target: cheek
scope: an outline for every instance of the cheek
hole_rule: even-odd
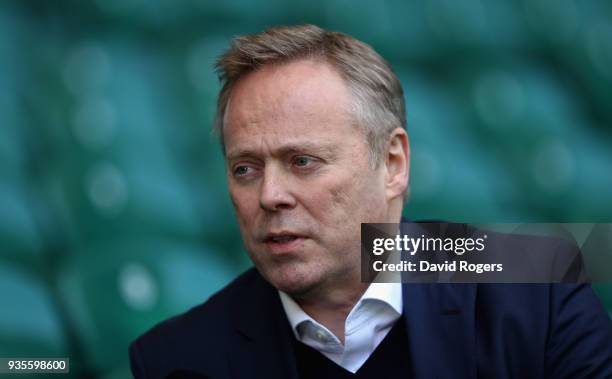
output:
[[[354,173],[351,175],[347,175],[343,177],[338,176],[332,183],[331,181],[329,188],[330,200],[332,204],[337,207],[345,207],[358,205],[363,206],[364,196],[367,196],[371,189],[367,188],[367,182],[365,181],[363,176],[358,173]]]
[[[376,173],[371,173],[367,176],[356,174],[349,178],[337,182],[330,188],[329,195],[329,199],[330,207],[336,211],[337,217],[342,218],[342,223],[351,222],[358,224],[374,219],[378,219],[378,213],[382,212],[385,208],[384,195],[384,188]]]
[[[250,191],[241,189],[239,190],[234,189],[230,189],[230,198],[236,213],[239,222],[241,226],[245,226],[246,221],[252,219],[254,213],[258,207],[257,197]]]
[[[348,205],[349,205],[351,201],[351,197],[349,191],[349,186],[341,184],[338,184],[331,189],[330,194],[330,200],[331,204],[334,208],[343,209]]]
[[[322,190],[318,191],[318,195],[312,198],[311,205],[313,210],[320,213],[320,217],[325,219],[333,226],[337,226],[338,223],[346,223],[350,220],[360,203],[359,188],[359,183],[351,177],[347,176],[343,177],[339,175],[328,181],[323,185],[317,186]]]

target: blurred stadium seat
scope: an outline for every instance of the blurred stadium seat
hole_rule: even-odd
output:
[[[23,268],[0,260],[0,297],[3,303],[0,315],[0,357],[39,357],[68,356],[69,349],[64,322],[58,313],[58,306],[52,288],[49,288],[49,282],[37,276],[37,272],[29,272]]]
[[[222,259],[220,255],[202,247],[169,241],[148,239],[144,241],[116,241],[98,245],[79,251],[58,273],[58,281],[62,299],[65,303],[78,336],[84,359],[98,373],[103,373],[111,368],[120,367],[125,361],[126,347],[134,338],[161,320],[178,313],[204,301],[212,294],[233,278],[234,273]]]
[[[3,220],[0,224],[0,241],[2,241],[0,249],[0,259],[17,261],[26,264],[35,266],[40,263],[43,245],[43,241],[38,229],[33,210],[34,201],[30,198],[27,190],[21,186],[9,185],[0,182],[0,212]]]

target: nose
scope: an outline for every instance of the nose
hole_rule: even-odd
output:
[[[268,165],[265,168],[260,190],[260,207],[265,210],[274,212],[286,209],[291,209],[295,207],[296,201],[292,193],[290,186],[290,180],[287,173],[284,173],[282,167],[276,167],[273,165]]]

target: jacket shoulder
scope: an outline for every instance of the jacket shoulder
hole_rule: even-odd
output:
[[[258,275],[255,269],[251,268],[239,276],[226,286],[213,295],[205,302],[192,308],[185,312],[161,322],[152,328],[141,337],[149,337],[160,334],[173,334],[185,329],[192,331],[192,327],[208,322],[223,323],[227,322],[228,318],[229,308],[239,305],[241,297],[246,295],[250,288],[253,288],[252,284],[258,279]]]
[[[218,363],[224,359],[225,346],[231,343],[232,330],[233,330],[231,314],[238,312],[244,296],[253,296],[252,290],[256,281],[263,280],[253,267],[241,275],[202,304],[198,305],[183,313],[161,322],[153,327],[135,340],[130,346],[129,350],[132,369],[135,377],[163,377],[170,369],[202,367],[202,359]]]

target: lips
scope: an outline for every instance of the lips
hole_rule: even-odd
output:
[[[273,253],[288,253],[292,251],[303,243],[305,236],[300,234],[287,231],[283,231],[281,232],[267,233],[263,241]]]
[[[285,235],[281,236],[271,237],[267,240],[274,243],[286,243],[294,240],[298,238],[297,236],[291,235]]]
[[[305,237],[300,233],[291,231],[284,230],[278,231],[266,233],[264,237],[264,242],[274,242],[278,243],[287,242],[295,239]]]

